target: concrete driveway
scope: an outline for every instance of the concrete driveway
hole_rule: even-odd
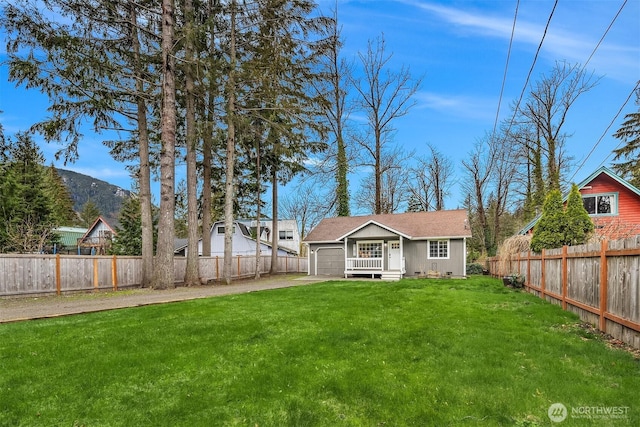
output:
[[[226,295],[260,291],[312,284],[333,279],[326,277],[321,278],[304,275],[278,275],[257,280],[238,280],[229,285],[211,285],[192,287],[179,287],[167,290],[138,289],[109,292],[86,293],[57,296],[6,298],[0,300],[0,323],[4,323],[46,318],[50,318],[76,314],[182,301]]]

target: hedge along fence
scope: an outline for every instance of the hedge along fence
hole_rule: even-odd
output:
[[[489,259],[489,269],[492,275],[501,276],[516,273],[526,276],[525,288],[532,293],[579,315],[582,320],[596,325],[600,330],[635,347],[640,349],[640,236],[628,239],[602,242],[550,250],[543,250],[541,254],[526,252],[511,257],[507,261],[496,258]]]
[[[129,256],[96,256],[58,255],[42,255],[0,254],[0,296],[36,295],[82,291],[117,290],[121,288],[131,288],[140,287],[142,275],[142,258]],[[218,280],[222,279],[223,257],[199,257],[200,276],[204,280]],[[256,267],[256,260],[254,256],[235,256],[232,263],[233,269],[232,278],[254,277]],[[278,257],[278,273],[307,273],[307,259],[296,257]],[[186,257],[174,257],[176,283],[182,282],[186,268]],[[260,262],[260,273],[268,273],[271,263],[271,256],[262,256]]]

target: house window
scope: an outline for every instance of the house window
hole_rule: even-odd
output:
[[[583,196],[583,204],[589,215],[613,215],[617,213],[617,200],[615,194],[601,194],[599,195],[587,195]]]
[[[217,233],[222,235],[225,234],[225,227],[223,226],[218,226],[217,229]],[[235,225],[233,228],[233,232],[235,235]]]
[[[428,242],[428,259],[449,259],[449,240],[432,240]]]
[[[293,231],[291,230],[281,230],[283,231],[279,231],[279,239],[282,240],[293,240]]]
[[[382,241],[376,241],[374,242],[358,242],[357,245],[358,254],[358,258],[382,258]]]

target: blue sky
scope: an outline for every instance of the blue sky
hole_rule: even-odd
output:
[[[415,77],[423,77],[422,87],[415,97],[417,104],[406,116],[396,121],[395,143],[422,156],[430,143],[453,161],[458,181],[463,179],[461,163],[479,139],[494,126],[517,1],[437,1],[415,0],[381,1],[339,1],[338,13],[345,45],[342,53],[345,58],[356,60],[358,52],[366,50],[367,42],[384,34],[387,52],[393,55],[390,64],[391,72],[405,65]],[[572,181],[579,182],[601,165],[609,165],[612,159],[611,151],[620,143],[610,135],[617,130],[625,115],[637,110],[634,95],[615,119],[640,77],[640,1],[628,0],[586,68],[603,77],[598,86],[582,96],[570,111],[564,130],[571,135],[566,145],[568,154],[574,157],[576,165],[571,172]],[[550,70],[556,61],[585,64],[625,0],[588,1],[578,0],[559,0],[531,77],[531,83]],[[500,121],[510,114],[509,105],[520,96],[555,1],[522,0],[519,5],[513,44],[499,117]],[[7,137],[46,117],[47,99],[36,91],[19,88],[8,82],[6,65],[1,65],[0,73],[0,118]],[[112,160],[101,143],[106,137],[87,132],[79,150],[80,158],[75,164],[64,165],[55,161],[56,166],[91,175],[127,189],[132,187],[124,166]],[[463,197],[457,181],[445,203],[446,209],[461,206]],[[42,149],[49,162],[53,161],[53,154],[59,147],[42,143]],[[327,13],[336,6],[333,0],[320,0],[320,8]],[[6,59],[3,42],[0,51],[0,60]]]

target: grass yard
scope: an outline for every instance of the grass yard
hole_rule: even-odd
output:
[[[35,321],[0,325],[0,426],[432,426],[640,425],[640,361],[625,351],[613,349],[578,326],[578,318],[528,294],[504,288],[500,281],[483,276],[465,280],[404,280],[397,283],[342,281],[232,296]],[[556,402],[567,407],[567,419],[558,425],[551,422],[547,410]],[[596,415],[598,411],[614,411],[617,415]]]

